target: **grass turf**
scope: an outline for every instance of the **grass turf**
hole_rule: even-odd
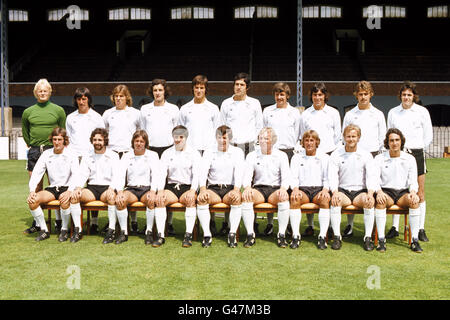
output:
[[[256,245],[248,250],[242,246],[244,235],[236,249],[227,248],[225,237],[214,238],[212,247],[205,250],[197,240],[190,249],[182,248],[181,243],[184,230],[184,214],[174,213],[174,225],[178,235],[166,238],[166,244],[156,249],[144,245],[143,236],[130,236],[129,241],[119,245],[102,245],[102,235],[85,236],[79,243],[58,243],[56,234],[52,233],[51,238],[40,243],[34,241],[35,235],[21,234],[33,221],[26,204],[28,178],[24,161],[0,161],[0,210],[2,217],[0,228],[0,300],[19,299],[122,299],[183,300],[187,299],[238,300],[357,299],[449,299],[449,253],[448,182],[450,178],[450,159],[433,159],[427,161],[429,171],[426,182],[427,198],[426,230],[431,242],[421,244],[424,250],[422,254],[413,253],[401,235],[398,239],[388,240],[386,253],[365,252],[362,247],[364,228],[362,215],[355,216],[354,237],[344,241],[341,251],[334,251],[330,247],[322,252],[316,248],[316,237],[303,239],[301,246],[296,250],[278,248],[274,237],[267,238],[257,237]],[[70,289],[74,275],[69,272],[71,265],[79,269],[80,289]],[[107,223],[107,213],[101,211],[99,221],[100,228]],[[145,225],[145,212],[138,212],[139,228]],[[258,220],[260,232],[264,229],[267,220]],[[374,281],[373,267],[379,272],[379,283]],[[390,228],[393,219],[388,215],[386,229]],[[302,218],[301,230],[305,230],[306,218]],[[344,216],[340,227],[344,228],[347,220]],[[318,231],[317,215],[315,215],[316,236]],[[217,218],[217,227],[221,226],[222,218]],[[404,225],[401,218],[400,229]],[[245,230],[241,223],[241,233]],[[380,285],[372,290],[374,284]]]

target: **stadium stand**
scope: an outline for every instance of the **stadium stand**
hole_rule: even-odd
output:
[[[279,7],[279,19],[245,19],[241,21],[232,18],[232,5],[244,5],[236,0],[227,5],[216,5],[216,19],[197,21],[170,21],[168,14],[158,16],[154,13],[151,22],[126,22],[120,23],[105,21],[106,17],[83,23],[80,30],[68,30],[64,21],[51,23],[44,21],[11,25],[9,33],[22,35],[24,41],[15,41],[10,36],[9,45],[12,82],[29,82],[43,76],[55,81],[146,81],[160,76],[171,81],[190,81],[195,74],[202,73],[208,74],[213,81],[228,81],[237,70],[247,70],[251,62],[253,81],[296,81],[297,47],[297,37],[295,1],[275,4]],[[303,76],[305,81],[357,81],[363,79],[371,81],[397,81],[407,79],[415,81],[447,81],[450,77],[449,46],[436,31],[448,28],[448,19],[425,20],[426,5],[408,7],[408,17],[404,19],[383,19],[380,30],[369,30],[361,16],[362,3],[358,8],[343,5],[344,18],[340,19],[305,19],[303,23]],[[150,35],[145,54],[141,54],[141,38],[126,37],[120,55],[116,51],[116,43],[127,31],[144,30]],[[351,28],[356,31],[364,42],[364,53],[355,39],[341,39],[338,53],[336,49],[336,30]],[[35,26],[52,35],[38,42],[34,31]],[[90,4],[88,8],[97,12],[108,9]],[[173,4],[167,4],[157,9],[159,13],[169,10]],[[156,5],[151,3],[144,6],[151,7]],[[310,5],[306,0],[303,5]]]

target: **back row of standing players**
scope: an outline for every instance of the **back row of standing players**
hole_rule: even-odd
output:
[[[155,100],[151,103],[143,106],[140,111],[131,107],[132,103],[130,92],[126,86],[120,85],[113,90],[111,100],[115,107],[105,111],[102,117],[92,109],[92,98],[87,88],[77,89],[74,99],[74,105],[79,109],[67,117],[66,123],[56,123],[56,126],[66,127],[70,142],[69,147],[80,156],[87,153],[92,146],[88,141],[93,128],[104,127],[109,131],[109,148],[121,155],[130,151],[130,140],[134,132],[141,128],[148,132],[150,149],[157,152],[159,156],[173,145],[172,130],[178,124],[185,126],[189,133],[188,143],[192,148],[202,152],[216,148],[215,133],[216,128],[223,124],[231,128],[232,134],[231,145],[241,148],[247,154],[257,146],[257,135],[263,127],[273,127],[277,137],[273,147],[286,152],[290,161],[295,151],[301,149],[299,142],[303,134],[310,130],[315,130],[320,138],[319,153],[331,154],[335,150],[342,146],[342,133],[340,116],[337,110],[327,105],[329,94],[326,86],[322,83],[315,84],[310,91],[310,97],[313,104],[301,114],[289,104],[290,88],[286,83],[278,83],[274,85],[273,92],[276,103],[262,110],[259,101],[246,95],[250,85],[247,73],[240,73],[235,76],[234,85],[234,95],[223,102],[220,109],[206,99],[208,84],[206,77],[201,75],[195,77],[192,82],[192,91],[195,98],[180,108],[166,101],[170,90],[163,79],[155,79],[150,86],[148,94]],[[401,88],[399,94],[401,104],[389,111],[387,124],[389,128],[399,128],[406,138],[405,148],[416,156],[418,171],[418,195],[420,199],[420,240],[427,240],[424,230],[425,205],[424,186],[425,161],[423,157],[423,150],[432,140],[431,121],[427,110],[417,104],[418,97],[414,83],[405,83]],[[358,148],[367,150],[374,156],[383,150],[386,130],[386,123],[383,113],[374,107],[370,101],[374,93],[371,84],[362,80],[355,87],[354,94],[358,101],[357,106],[345,115],[342,127],[355,123],[361,130]],[[33,124],[26,109],[23,116],[23,133],[26,143],[31,146],[29,156],[37,149],[38,155],[47,146],[48,136],[42,135],[41,141],[32,141]],[[44,82],[36,84],[35,93],[39,105],[48,105],[52,87]],[[394,217],[393,225],[386,238],[398,236],[399,217]],[[348,214],[348,225],[344,232],[343,237],[352,236],[353,216]],[[314,233],[312,215],[308,215],[308,226],[305,235]],[[273,216],[269,216],[268,225],[264,234],[273,233]],[[61,121],[62,115],[59,109],[53,106],[55,113],[54,119]],[[29,158],[28,169],[32,172],[31,162]],[[132,221],[136,222],[136,215],[132,216]],[[171,219],[169,215],[169,229],[171,224]]]

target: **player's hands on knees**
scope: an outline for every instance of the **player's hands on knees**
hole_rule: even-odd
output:
[[[125,205],[125,196],[123,191],[118,191],[118,193],[116,197],[116,201],[115,201],[119,208],[120,207],[124,207]]]
[[[196,198],[195,195],[195,190],[190,189],[190,190],[186,192],[185,198],[187,203],[195,203]]]
[[[333,193],[333,194],[331,198],[331,205],[335,207],[340,206],[341,202],[341,197],[339,193],[340,192],[337,192]]]
[[[368,194],[367,193],[363,199],[364,207],[367,208],[371,208],[373,207],[375,203],[375,200],[373,196],[374,195]]]
[[[253,189],[250,187],[246,187],[242,195],[244,202],[253,202]]]
[[[80,202],[82,190],[82,189],[78,187],[72,192],[71,199],[74,202],[72,203],[76,203]]]
[[[277,189],[277,194],[279,201],[280,202],[284,202],[289,200],[289,196],[285,188],[281,187],[278,191]]]
[[[68,190],[62,193],[61,194],[59,198],[59,200],[61,204],[65,204],[69,203],[70,199],[71,201],[72,192]]]
[[[409,200],[411,204],[412,205],[414,206],[418,204],[420,200],[419,196],[414,192],[410,192],[408,195]]]
[[[206,190],[202,190],[199,194],[197,198],[197,201],[200,203],[207,203],[209,199],[209,194]]]
[[[387,202],[387,198],[388,200],[386,193],[385,193],[381,190],[377,192],[376,201],[378,204],[385,205]]]
[[[146,196],[146,200],[148,207],[153,208],[155,204],[157,196],[156,197],[156,192],[154,190],[150,190],[150,191]]]
[[[330,195],[329,190],[327,188],[323,188],[319,193],[316,200],[323,201],[329,202],[331,198]]]
[[[240,202],[241,200],[241,194],[239,189],[237,188],[233,189],[229,194],[229,199],[233,202]]]
[[[33,192],[30,192],[28,197],[27,198],[27,204],[30,204],[31,205],[35,203],[36,202],[36,198],[37,196],[36,192],[32,191]]]
[[[165,205],[166,200],[166,196],[164,190],[160,190],[157,192],[156,199],[156,206],[159,207],[164,207]]]
[[[106,198],[108,203],[114,202],[116,195],[115,191],[113,190],[115,189],[109,188],[106,191]]]
[[[303,195],[300,191],[298,187],[294,188],[291,194],[291,198],[292,202],[298,202],[302,199]]]

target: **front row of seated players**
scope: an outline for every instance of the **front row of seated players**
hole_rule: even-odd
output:
[[[139,200],[146,205],[147,228],[144,242],[158,248],[164,243],[164,229],[167,216],[166,206],[178,202],[185,206],[186,233],[182,243],[183,247],[191,247],[195,220],[198,215],[204,233],[203,246],[208,247],[213,242],[209,227],[210,217],[209,206],[222,202],[230,205],[230,230],[227,243],[231,247],[237,247],[236,233],[242,216],[247,233],[245,248],[255,245],[253,205],[265,202],[278,206],[279,231],[277,237],[278,247],[287,247],[285,234],[288,223],[292,225],[293,237],[290,247],[294,249],[300,246],[301,205],[310,202],[319,205],[319,227],[318,249],[326,249],[325,237],[331,223],[334,234],[332,249],[340,249],[342,244],[340,233],[341,208],[351,204],[364,209],[364,250],[373,251],[372,230],[376,220],[379,237],[378,251],[384,252],[386,248],[385,234],[386,208],[395,204],[409,209],[412,238],[411,250],[422,253],[418,240],[419,223],[417,186],[417,166],[413,157],[402,151],[406,139],[399,129],[388,129],[384,143],[386,151],[373,159],[371,154],[357,147],[361,132],[358,126],[350,125],[345,128],[343,133],[345,144],[329,156],[316,151],[321,141],[315,130],[306,131],[302,138],[303,151],[293,156],[290,166],[286,154],[274,148],[277,137],[273,128],[263,128],[258,135],[258,148],[250,153],[245,162],[242,150],[229,145],[233,135],[229,127],[221,126],[216,130],[217,150],[207,150],[202,157],[185,143],[189,133],[184,126],[176,126],[172,132],[175,145],[163,152],[160,162],[156,153],[148,149],[149,141],[145,130],[136,131],[131,141],[133,152],[127,153],[120,161],[116,153],[107,151],[108,131],[100,128],[94,130],[90,137],[95,150],[78,165],[78,159],[65,150],[69,140],[64,129],[54,128],[50,138],[54,147],[46,151],[38,162],[30,180],[30,194],[27,200],[30,210],[42,229],[36,241],[44,240],[50,237],[40,205],[55,199],[60,200],[63,220],[59,242],[68,240],[68,226],[71,214],[75,225],[71,243],[81,239],[80,202],[99,200],[108,203],[109,228],[103,243],[121,243],[127,240],[127,206]],[[36,184],[47,169],[51,186],[35,194]],[[115,238],[114,232],[117,216],[121,231]],[[153,223],[156,219],[158,234],[153,242]],[[198,187],[200,191],[197,199],[196,192]],[[86,182],[87,188],[81,188]]]

